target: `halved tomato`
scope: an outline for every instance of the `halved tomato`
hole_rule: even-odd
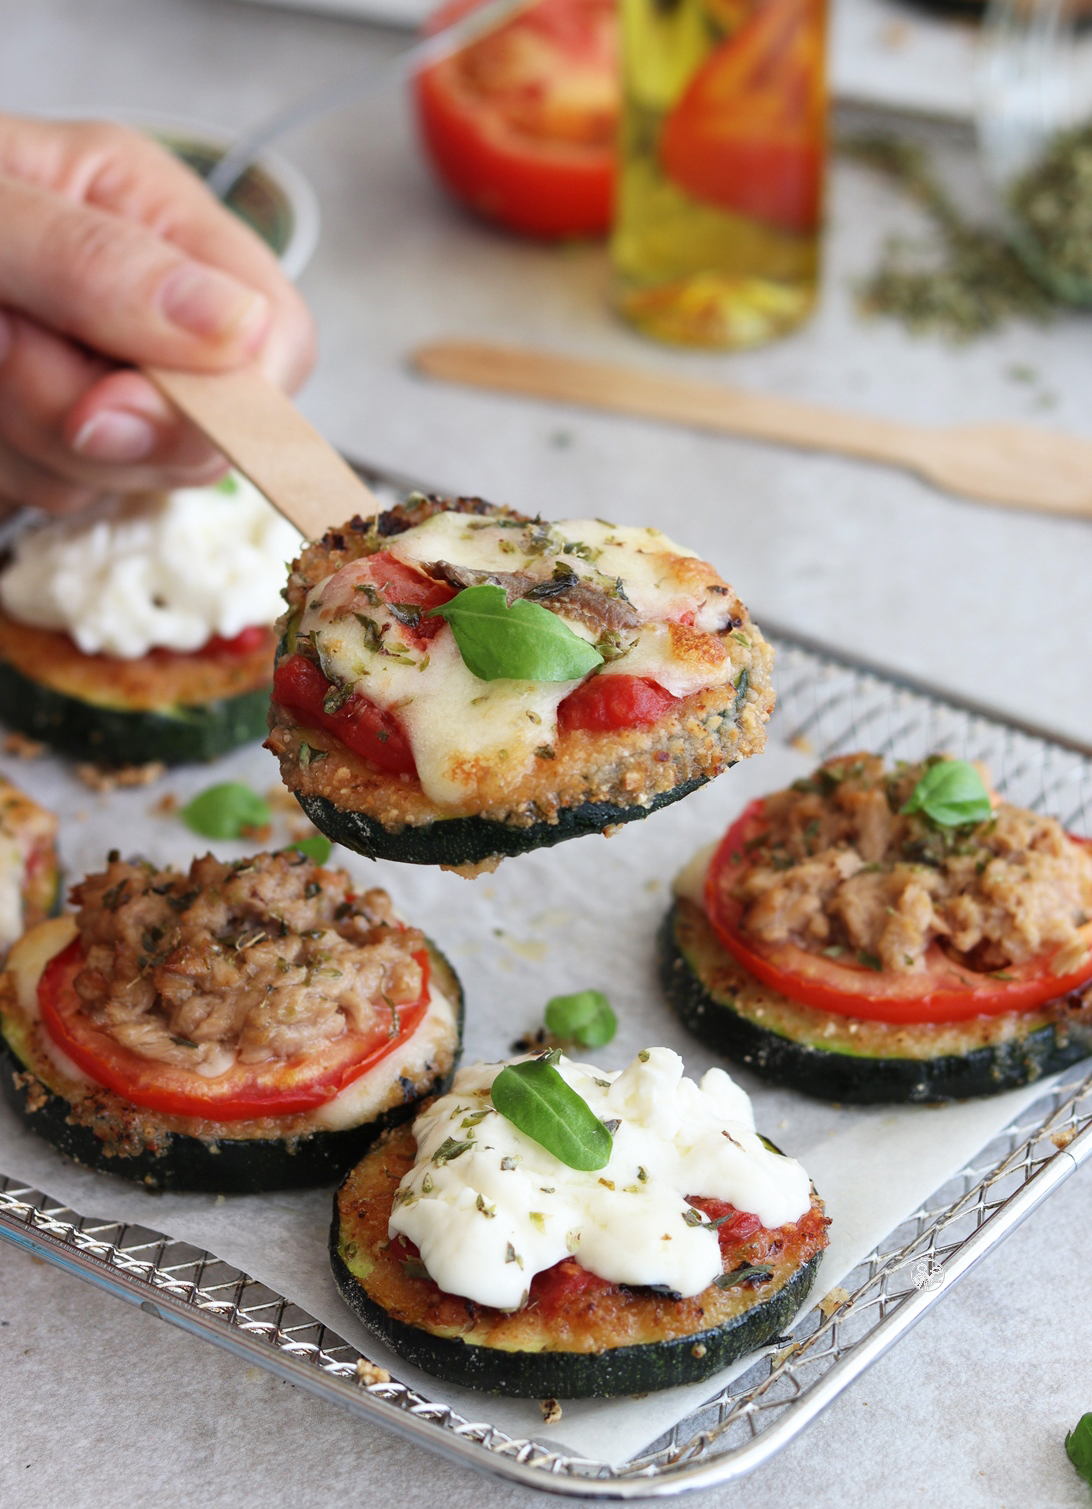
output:
[[[439,177],[461,202],[509,229],[544,238],[602,235],[610,228],[615,150],[620,101],[616,0],[543,0],[538,4],[416,77],[414,89],[419,125],[425,148]],[[438,29],[474,7],[481,0],[454,0],[435,14],[428,29]]]
[[[975,1016],[1034,1009],[1065,996],[1092,979],[1092,952],[1080,968],[1060,975],[1051,971],[1056,948],[1023,963],[992,973],[980,973],[952,959],[936,942],[926,951],[924,970],[905,973],[879,972],[869,966],[813,952],[790,942],[773,944],[746,936],[741,925],[743,904],[732,894],[752,865],[751,852],[765,828],[763,800],[752,802],[728,831],[711,862],[705,881],[705,908],[717,936],[729,953],[758,980],[792,1000],[843,1016],[899,1023],[955,1022]],[[1092,923],[1088,923],[1083,932],[1092,950]]]
[[[664,123],[660,147],[661,162],[668,177],[697,198],[792,233],[806,233],[819,225],[825,144],[824,0],[760,0],[741,28],[710,55]]]
[[[266,1064],[237,1064],[215,1079],[138,1056],[88,1020],[73,982],[83,963],[82,943],[78,937],[45,968],[37,991],[42,1021],[51,1039],[91,1078],[138,1106],[167,1114],[226,1122],[296,1114],[323,1105],[409,1039],[428,1009],[430,968],[427,951],[414,954],[423,971],[422,993],[416,1002],[395,1009],[385,1002],[378,1008],[375,1026],[365,1033],[347,1023],[347,1032],[318,1053],[295,1060]]]

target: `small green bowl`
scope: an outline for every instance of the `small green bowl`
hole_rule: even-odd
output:
[[[276,254],[287,277],[296,279],[311,258],[318,239],[321,218],[314,192],[301,173],[276,155],[267,153],[243,172],[226,197],[225,204],[258,234]],[[201,177],[206,179],[226,151],[228,142],[194,128],[150,125],[144,129]]]

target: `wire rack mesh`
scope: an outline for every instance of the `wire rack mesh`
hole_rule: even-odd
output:
[[[755,1361],[751,1368],[637,1457],[620,1466],[567,1455],[542,1441],[512,1438],[486,1421],[471,1420],[392,1379],[293,1302],[212,1255],[144,1228],[88,1219],[39,1192],[0,1175],[0,1235],[144,1308],[451,1459],[539,1488],[577,1497],[642,1498],[710,1487],[748,1473],[794,1437],[1092,1153],[1092,1072],[1078,1066],[899,1226],[826,1300]],[[861,748],[912,760],[939,749],[988,763],[1003,794],[1023,805],[1051,812],[1073,831],[1092,832],[1092,751],[907,683],[784,634],[773,635],[778,651],[779,704],[771,734],[821,758]]]

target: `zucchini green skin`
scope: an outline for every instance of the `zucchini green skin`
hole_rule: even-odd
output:
[[[677,903],[668,911],[658,935],[660,981],[675,1012],[695,1037],[769,1081],[820,1099],[853,1104],[932,1103],[990,1095],[1026,1085],[1083,1059],[1092,1052],[1092,1032],[1079,1024],[1044,1020],[1040,1014],[1030,1014],[1027,1031],[990,1045],[973,1045],[974,1023],[968,1024],[968,1051],[928,1057],[870,1056],[824,1038],[818,1025],[807,1036],[772,1030],[741,1014],[731,993],[713,983],[717,966],[734,963],[711,935],[680,941],[680,909]],[[814,1013],[824,1023],[827,1014]]]
[[[461,1052],[465,1002],[460,982],[443,955],[430,944],[434,966],[440,965],[456,1006],[458,1035],[452,1065],[420,1088],[411,1080],[401,1080],[404,1101],[371,1121],[339,1130],[318,1130],[293,1138],[200,1138],[163,1128],[155,1145],[133,1153],[123,1146],[109,1146],[93,1127],[72,1117],[72,1104],[29,1070],[4,1031],[0,1029],[0,1092],[25,1127],[80,1165],[138,1182],[151,1190],[235,1194],[313,1187],[339,1180],[384,1130],[412,1117],[424,1096],[443,1092],[449,1085]],[[155,1113],[141,1110],[141,1122],[154,1121]]]
[[[65,754],[109,766],[134,765],[159,762],[171,765],[206,761],[265,736],[270,690],[266,687],[192,706],[179,706],[158,711],[132,710],[83,700],[38,683],[4,660],[0,660],[0,720],[11,728],[50,745]]]
[[[444,819],[427,824],[388,829],[363,812],[341,809],[323,795],[294,793],[304,812],[316,827],[330,839],[366,857],[420,865],[471,866],[493,858],[512,857],[643,818],[679,800],[708,783],[703,776],[681,784],[655,797],[648,806],[619,806],[605,802],[587,802],[574,807],[560,809],[557,822],[539,822],[520,827],[474,816]]]
[[[340,1294],[362,1321],[404,1359],[443,1380],[490,1393],[516,1397],[559,1398],[605,1397],[650,1391],[701,1381],[769,1341],[791,1321],[812,1287],[822,1256],[821,1252],[797,1269],[790,1280],[768,1298],[757,1298],[755,1304],[726,1324],[677,1338],[608,1349],[599,1353],[552,1351],[513,1351],[435,1335],[396,1319],[368,1296],[343,1259],[336,1199],[330,1242],[332,1269]]]

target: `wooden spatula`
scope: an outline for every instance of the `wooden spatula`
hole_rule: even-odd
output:
[[[545,352],[447,340],[418,349],[411,358],[420,372],[447,381],[574,404],[815,450],[829,451],[901,466],[953,493],[1008,506],[1092,517],[1092,442],[1031,426],[1003,423],[933,427],[883,420],[823,406],[605,363],[582,361]]]
[[[202,374],[146,367],[146,374],[175,406],[187,416],[308,540],[317,539],[329,528],[359,514],[367,518],[380,510],[380,502],[333,448],[284,395],[253,368],[222,374]]]

